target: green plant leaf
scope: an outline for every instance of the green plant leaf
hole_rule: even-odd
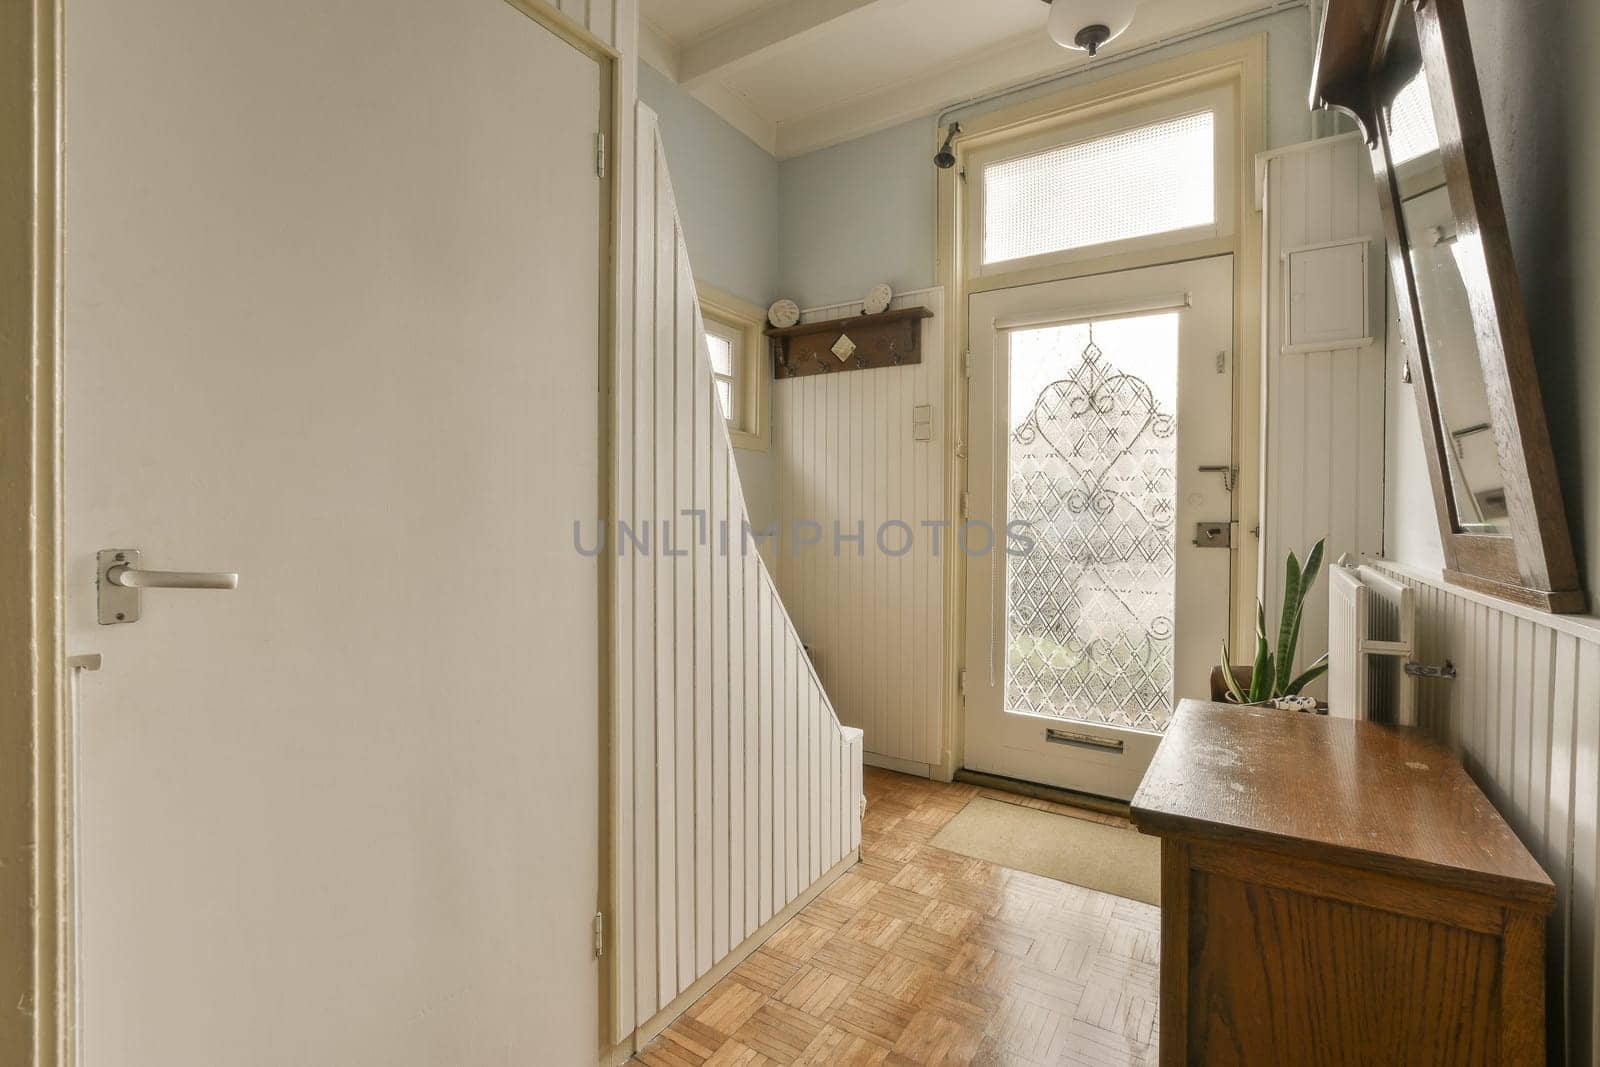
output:
[[[1303,568],[1296,568],[1293,552],[1289,557],[1289,569],[1296,572],[1296,601],[1294,605],[1292,623],[1288,615],[1289,607],[1286,595],[1285,613],[1277,650],[1278,668],[1275,696],[1294,695],[1289,676],[1292,670],[1303,616],[1304,602],[1319,572],[1325,549],[1325,537],[1317,541],[1308,555]]]
[[[1291,681],[1288,688],[1283,695],[1299,695],[1305,686],[1328,671],[1328,653],[1324,654],[1303,672]]]
[[[1321,538],[1316,543],[1306,559],[1301,582],[1302,595],[1312,587],[1319,572],[1325,549],[1325,538]]]
[[[1252,703],[1257,703],[1271,699],[1274,675],[1274,657],[1271,651],[1267,651],[1261,671],[1253,675],[1251,693]]]
[[[1254,702],[1260,699],[1259,692],[1264,682],[1270,685],[1270,679],[1265,673],[1269,668],[1271,651],[1267,639],[1264,605],[1258,597],[1257,604],[1256,651],[1253,663],[1249,691],[1249,702]]]
[[[1248,702],[1247,697],[1239,686],[1232,670],[1231,655],[1228,641],[1224,639],[1221,650],[1221,661],[1220,665],[1229,695],[1235,703],[1243,704]]]
[[[1293,661],[1300,606],[1303,602],[1303,594],[1300,587],[1302,570],[1294,551],[1289,551],[1286,561],[1282,608],[1279,623],[1276,656],[1277,669],[1272,680],[1272,690],[1267,696],[1281,696]]]

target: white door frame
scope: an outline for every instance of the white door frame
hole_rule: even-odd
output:
[[[1207,696],[1209,666],[1228,633],[1229,582],[1235,550],[1203,548],[1191,538],[1197,522],[1234,522],[1237,506],[1229,477],[1205,472],[1205,466],[1232,466],[1233,262],[1227,255],[976,293],[969,298],[971,370],[967,435],[969,458],[969,518],[1009,532],[1010,374],[1009,338],[1014,330],[1171,311],[1178,315],[1178,398],[1174,409],[1176,438],[1172,532],[1175,559],[1173,621],[1174,698]],[[966,613],[964,766],[968,769],[1120,800],[1130,799],[1161,737],[1154,731],[1084,720],[1062,720],[1007,708],[1008,555],[999,551],[969,560],[963,609]]]
[[[72,733],[63,635],[61,322],[62,318],[63,0],[24,0],[0,19],[0,235],[6,284],[0,287],[0,486],[0,688],[5,701],[0,710],[0,853],[13,861],[0,867],[0,958],[24,964],[0,970],[0,1003],[27,1008],[0,1013],[0,1062],[39,1067],[73,1067],[76,1063],[76,917],[74,913]],[[629,165],[617,134],[629,128],[622,110],[631,91],[620,52],[544,0],[503,0],[600,65],[602,98],[599,124],[614,159],[602,178],[598,373],[604,387],[595,399],[599,416],[597,513],[605,525],[612,515],[613,416],[610,402],[618,329],[623,202],[615,175]],[[602,556],[599,585],[601,803],[599,911],[616,912],[611,808],[618,787],[611,755],[615,708],[609,686],[611,670],[611,564]],[[597,1060],[610,1058],[616,1006],[615,951],[600,972],[601,1032],[596,1035]]]
[[[1238,482],[1240,547],[1236,555],[1232,592],[1234,640],[1237,645],[1253,631],[1252,609],[1258,582],[1258,542],[1252,531],[1259,513],[1261,376],[1262,372],[1261,299],[1262,216],[1253,177],[1256,158],[1266,147],[1266,33],[1257,34],[1129,71],[1085,79],[1063,78],[1064,88],[1044,96],[973,117],[954,111],[962,126],[952,142],[957,164],[938,173],[936,250],[939,280],[945,287],[948,312],[944,326],[948,352],[961,353],[967,336],[966,303],[971,291],[1228,253],[1235,256],[1235,338],[1234,452],[1240,467]],[[1069,267],[971,283],[964,272],[965,162],[972,151],[1019,135],[1040,124],[1067,121],[1219,83],[1232,84],[1236,93],[1236,146],[1230,162],[1236,168],[1237,224],[1229,237],[1160,247],[1103,260],[1087,260]],[[965,642],[964,612],[960,607],[966,567],[960,552],[946,554],[944,580],[945,623],[943,689],[944,749],[934,776],[949,780],[961,765],[965,714],[959,679]],[[951,433],[947,442],[946,515],[957,516],[966,478],[964,441]],[[946,378],[947,425],[965,426],[965,381],[962,360],[949,359]],[[938,148],[947,130],[939,128],[930,144],[930,153]]]

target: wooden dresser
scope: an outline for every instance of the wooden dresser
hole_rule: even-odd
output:
[[[1161,1064],[1543,1064],[1545,1057],[1544,976],[1545,917],[1553,907],[1555,887],[1452,755],[1420,731],[1340,719],[1185,700],[1180,707],[1132,803],[1132,820],[1141,831],[1162,838]]]

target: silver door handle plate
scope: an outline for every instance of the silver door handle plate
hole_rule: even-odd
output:
[[[139,568],[140,552],[136,549],[108,549],[97,552],[97,617],[101,626],[136,622],[140,619],[142,589],[148,588],[232,590],[237,588],[239,575],[232,572],[192,572],[144,570]]]

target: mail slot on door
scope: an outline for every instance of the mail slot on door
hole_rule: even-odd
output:
[[[1219,522],[1197,522],[1195,530],[1194,545],[1206,548],[1231,548],[1231,522],[1225,520]]]

